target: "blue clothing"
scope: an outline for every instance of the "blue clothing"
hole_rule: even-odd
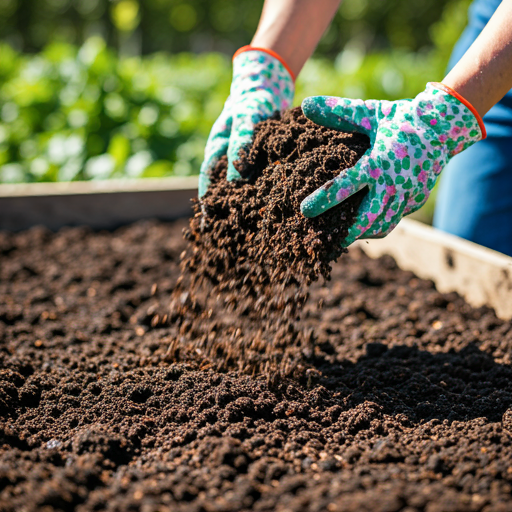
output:
[[[512,90],[483,117],[487,131],[487,138],[477,143],[451,160],[442,173],[434,218],[434,226],[440,229],[512,256]],[[469,12],[469,23],[454,49],[448,68],[453,67],[463,55],[479,34],[502,0],[474,0]]]

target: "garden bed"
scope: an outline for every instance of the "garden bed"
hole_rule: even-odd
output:
[[[512,408],[511,325],[486,307],[473,308],[455,293],[439,293],[432,284],[398,268],[390,256],[372,260],[357,248],[339,258],[328,284],[314,283],[300,319],[271,349],[281,358],[284,344],[302,365],[296,377],[262,371],[248,375],[243,366],[244,354],[234,351],[225,366],[186,341],[188,334],[174,324],[154,322],[155,313],[166,307],[179,275],[179,256],[186,246],[181,234],[185,221],[171,223],[141,222],[110,232],[96,232],[84,227],[65,228],[56,233],[40,227],[14,234],[0,234],[0,510],[129,510],[238,511],[242,510],[453,511],[512,511]],[[227,316],[222,303],[212,309],[210,321],[218,320],[218,335],[228,345],[245,319]],[[293,343],[298,332],[304,333],[302,343]]]

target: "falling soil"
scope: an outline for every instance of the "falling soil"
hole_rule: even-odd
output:
[[[314,325],[298,321],[309,292],[309,285],[321,278],[330,279],[331,263],[347,250],[342,245],[365,191],[360,192],[316,218],[308,219],[301,214],[300,205],[303,199],[347,168],[353,166],[369,146],[368,138],[361,134],[340,132],[316,125],[304,117],[299,107],[257,124],[253,145],[235,164],[244,179],[233,182],[226,181],[227,159],[223,157],[215,168],[207,194],[194,204],[194,214],[184,234],[189,244],[181,256],[181,276],[173,292],[170,306],[166,303],[155,306],[150,325],[170,324],[177,328],[179,335],[170,345],[169,355],[176,359],[183,352],[199,352],[216,371],[235,369],[252,376],[263,375],[269,382],[289,377],[304,382],[311,379],[312,369],[305,362],[315,351]]]
[[[0,511],[163,511],[419,511],[512,511],[512,327],[486,308],[472,309],[458,295],[437,293],[432,283],[398,269],[391,259],[370,260],[355,248],[334,264],[330,283],[315,282],[292,332],[285,332],[271,350],[288,354],[304,370],[270,379],[264,370],[253,375],[237,369],[236,361],[246,358],[234,343],[232,361],[219,369],[217,359],[188,342],[192,329],[184,330],[184,323],[154,322],[156,312],[168,302],[180,274],[180,255],[187,246],[180,233],[187,224],[138,223],[111,233],[72,228],[54,234],[40,228],[17,234],[0,234]],[[213,304],[209,319],[219,322],[215,338],[227,346],[246,316],[227,314],[224,302]],[[298,333],[309,333],[303,345],[296,343]]]

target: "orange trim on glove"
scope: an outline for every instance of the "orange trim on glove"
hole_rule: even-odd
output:
[[[249,45],[246,45],[237,50],[233,56],[233,59],[237,57],[240,54],[247,51],[259,51],[264,52],[270,55],[278,60],[285,68],[289,73],[293,81],[295,82],[296,78],[294,74],[291,70],[288,65],[282,57],[278,54],[272,50],[265,48],[257,47],[253,47]]]
[[[468,108],[473,114],[477,120],[482,133],[482,140],[487,137],[486,129],[482,118],[473,105],[458,93],[454,90],[448,86],[442,83],[437,82],[433,82],[433,84],[456,98]]]

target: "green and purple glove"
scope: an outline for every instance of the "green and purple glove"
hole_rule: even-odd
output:
[[[270,50],[247,46],[239,49],[233,57],[233,77],[229,96],[219,117],[212,127],[205,150],[205,157],[200,169],[199,186],[199,198],[205,194],[209,183],[209,176],[220,158],[227,154],[228,161],[227,180],[231,181],[241,177],[233,164],[239,157],[239,151],[251,145],[255,124],[270,117],[277,111],[283,111],[291,106],[294,94],[294,77],[280,56]]]
[[[364,187],[368,187],[368,192],[360,205],[356,219],[350,230],[345,242],[346,247],[359,238],[381,238],[388,234],[404,216],[418,210],[426,201],[441,171],[452,157],[487,136],[482,119],[470,103],[444,84],[428,83],[425,90],[415,98],[392,102],[372,100],[365,101],[323,96],[305,98],[302,104],[304,115],[315,123],[338,130],[363,132],[369,136],[371,146],[354,167],[344,170],[341,174],[312,193],[301,203],[301,211],[307,217],[314,217],[343,201]]]

